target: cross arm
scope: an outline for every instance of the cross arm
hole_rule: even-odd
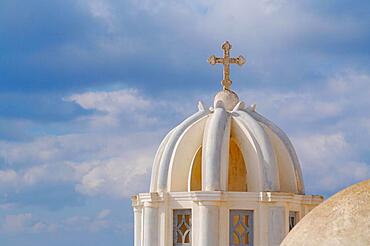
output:
[[[215,65],[217,63],[224,63],[224,58],[219,58],[214,55],[213,55],[208,58],[208,62],[212,65]]]
[[[246,59],[242,56],[240,55],[239,57],[235,58],[230,58],[230,63],[238,64],[240,66],[246,63]]]

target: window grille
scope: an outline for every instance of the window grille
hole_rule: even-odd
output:
[[[230,246],[253,246],[253,211],[251,210],[230,210],[230,217],[229,222],[230,226],[229,235],[229,242]]]
[[[192,217],[191,209],[179,209],[177,210],[173,210],[173,245],[176,246],[190,246],[191,244],[192,237],[191,233],[192,225]]]

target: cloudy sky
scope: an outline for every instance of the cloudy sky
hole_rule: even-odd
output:
[[[246,66],[232,68],[233,88],[247,104],[256,103],[258,111],[286,131],[295,146],[302,165],[307,193],[328,196],[351,184],[370,177],[370,1],[331,0],[323,1],[265,0],[261,1],[161,0],[53,0],[1,0],[0,5],[0,245],[24,246],[132,245],[132,218],[130,195],[148,190],[152,160],[157,146],[166,132],[196,110],[197,101],[202,100],[210,105],[213,96],[220,88],[222,67],[210,66],[205,62],[210,54],[221,55],[220,44],[229,39],[233,45],[232,55],[242,54],[249,60]]]

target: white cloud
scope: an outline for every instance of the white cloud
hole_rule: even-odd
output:
[[[88,121],[94,127],[105,127],[110,126],[119,127],[123,120],[124,120],[132,124],[138,124],[144,126],[150,125],[156,122],[157,120],[152,111],[158,106],[155,102],[143,97],[136,89],[127,89],[125,90],[121,90],[106,92],[107,91],[95,92],[87,92],[79,94],[74,94],[64,99],[67,101],[75,102],[85,109],[92,110],[96,110],[104,114],[95,114],[83,119]]]
[[[271,115],[280,121],[284,122],[291,121],[296,124],[299,122],[306,123],[311,123],[325,121],[335,118],[334,124],[337,125],[342,122],[349,120],[356,124],[361,122],[366,125],[366,118],[370,119],[370,113],[367,112],[367,108],[370,107],[370,102],[368,99],[370,88],[370,78],[369,74],[353,71],[346,71],[335,74],[329,77],[313,90],[298,90],[294,91],[281,89],[281,90],[262,89],[254,90],[244,90],[238,93],[242,99],[246,99],[247,104],[257,103],[257,110],[267,115]],[[323,127],[328,123],[322,122]]]
[[[36,222],[36,223],[32,225],[31,230],[34,233],[53,232],[56,232],[58,228],[58,225],[56,224],[50,224],[43,222],[39,221],[41,222]]]
[[[122,90],[107,92],[88,92],[79,94],[75,94],[65,99],[68,101],[72,101],[77,103],[86,109],[93,109],[104,112],[116,114],[122,112],[136,112],[137,110],[148,109],[150,105],[150,101],[142,97],[137,90],[133,89],[125,89],[127,90]]]
[[[149,180],[143,177],[148,177],[156,148],[161,136],[161,130],[148,128],[135,131],[131,130],[127,131],[123,116],[150,118],[149,115],[153,109],[151,100],[139,94],[138,90],[128,89],[109,92],[89,92],[73,95],[68,99],[79,104],[86,109],[93,109],[107,113],[96,112],[90,117],[78,119],[79,122],[89,124],[89,122],[101,119],[107,115],[117,119],[117,127],[112,129],[111,125],[100,125],[99,128],[93,127],[87,127],[83,133],[66,134],[57,136],[52,135],[40,137],[28,142],[14,142],[0,141],[0,157],[8,168],[0,171],[0,189],[7,193],[13,191],[20,192],[28,187],[58,183],[66,183],[74,185],[77,191],[90,196],[105,196],[124,197],[129,196],[138,191],[146,191]],[[133,122],[134,127],[138,122]]]
[[[87,1],[81,1],[82,3],[87,5],[89,10],[90,10],[91,15],[97,18],[98,18],[104,22],[108,28],[110,32],[112,32],[116,31],[115,19],[113,14],[112,11],[112,6],[108,4],[108,1],[96,0],[89,0]]]
[[[358,97],[359,93],[362,96],[369,93],[370,85],[370,75],[364,72],[356,71],[352,69],[348,69],[348,70],[342,73],[337,74],[328,80],[328,88],[330,92],[334,93],[334,95],[344,95],[354,97]]]
[[[100,211],[97,216],[98,219],[102,219],[106,218],[111,214],[111,210],[107,209],[104,209]]]
[[[311,44],[312,40],[330,36],[336,36],[346,40],[346,34],[358,32],[356,20],[332,19],[319,13],[304,3],[300,4],[293,0],[273,1],[268,0],[262,1],[241,0],[231,1],[224,0],[215,2],[211,1],[155,1],[149,0],[143,1],[132,0],[130,6],[136,11],[140,13],[144,11],[158,27],[160,31],[165,32],[171,35],[171,39],[189,43],[196,43],[203,48],[212,43],[230,39],[249,47],[251,53],[264,54],[264,65],[268,64],[267,55],[271,59],[271,51],[280,52],[293,49],[298,43],[301,47],[307,44]],[[118,18],[115,25],[120,26]],[[114,14],[119,15],[119,11]]]
[[[331,76],[314,90],[306,91],[247,90],[239,93],[241,98],[246,98],[248,103],[257,103],[257,110],[283,128],[291,136],[303,169],[305,179],[306,189],[310,192],[331,194],[353,183],[370,177],[370,165],[367,161],[369,156],[368,151],[370,147],[369,139],[370,135],[370,114],[368,110],[370,106],[369,96],[370,86],[370,76],[360,71],[347,70]]]
[[[119,227],[123,224],[115,222],[109,218],[108,218],[111,212],[109,209],[104,209],[98,213],[94,216],[80,216],[80,215],[69,217],[59,222],[59,226],[66,230],[78,231],[97,232],[108,229],[111,230],[119,230]]]
[[[45,158],[44,154],[39,155],[38,147],[45,146],[39,138],[33,143],[5,146],[11,149],[17,148],[16,152],[21,154],[14,157],[8,156],[8,160],[13,166],[17,166],[18,170],[12,169],[4,170],[0,170],[0,189],[4,191],[11,189],[21,190],[24,188],[40,184],[57,183],[75,183],[77,191],[81,192],[88,195],[104,195],[119,196],[119,197],[132,195],[136,191],[130,188],[134,187],[138,190],[145,190],[148,183],[144,178],[149,174],[157,140],[159,141],[158,135],[155,133],[150,133],[135,134],[124,136],[100,135],[93,138],[85,134],[79,135],[72,137],[68,136],[48,137],[45,141],[50,144],[48,148],[55,149],[52,154]],[[24,149],[28,151],[28,153],[21,152]],[[27,149],[28,147],[32,148],[34,151]],[[33,162],[27,163],[32,158]],[[55,142],[59,143],[57,148]]]
[[[325,134],[317,135],[305,135],[299,138],[295,139],[296,148],[301,152],[301,158],[311,161],[309,167],[315,169],[315,172],[319,168],[331,168],[328,164],[332,164],[333,160],[340,159],[351,155],[352,150],[350,145],[345,139],[342,133],[335,133],[337,134],[323,135]]]
[[[21,213],[23,214],[7,215],[6,215],[2,224],[1,225],[1,230],[5,232],[18,232],[26,230],[32,223],[32,220],[33,218],[31,213]]]
[[[89,65],[92,59],[100,62],[126,59],[125,64],[132,62],[132,56],[139,63],[151,63],[153,59],[146,59],[149,53],[152,57],[164,57],[166,62],[171,61],[171,67],[181,67],[183,72],[184,64],[194,61],[194,54],[202,52],[227,39],[232,41],[235,47],[241,47],[250,62],[252,73],[257,73],[258,77],[270,79],[283,74],[290,78],[302,73],[301,69],[306,65],[311,67],[312,56],[318,61],[330,52],[329,44],[333,46],[340,45],[353,39],[349,37],[361,37],[361,31],[360,24],[356,18],[331,18],[305,2],[299,3],[291,0],[275,1],[254,1],[246,0],[226,1],[169,1],[135,0],[125,1],[79,0],[90,15],[105,28],[90,40],[92,48],[79,46],[70,48],[63,47],[59,54],[69,62],[71,56],[82,60]],[[340,42],[333,42],[333,37]],[[194,52],[187,52],[190,48]]]
[[[89,216],[73,216],[65,218],[59,218],[52,222],[48,221],[44,221],[30,213],[23,213],[7,215],[0,219],[0,233],[16,234],[19,233],[40,233],[62,231],[75,231],[96,232],[110,228],[110,229],[115,230],[119,230],[119,228],[122,223],[112,222],[114,221],[108,219],[111,212],[109,209],[104,209],[95,215]]]
[[[148,180],[144,180],[150,177],[147,174],[151,171],[152,156],[139,156],[133,159],[125,158],[117,158],[108,160],[93,168],[83,176],[80,183],[76,187],[77,191],[91,196],[98,195],[109,195],[121,197],[129,196],[139,191],[145,191],[148,187]]]
[[[7,183],[14,183],[17,179],[17,173],[13,170],[0,170],[0,183],[6,184]]]
[[[257,103],[257,110],[264,113],[269,118],[274,117],[278,120],[285,122],[294,121],[296,124],[300,122],[308,123],[317,122],[324,119],[328,119],[332,117],[336,117],[341,115],[344,109],[342,102],[333,100],[322,96],[322,94],[313,94],[306,92],[297,92],[291,91],[285,92],[281,92],[270,90],[250,90],[246,91],[239,92],[241,98],[246,98],[248,104]]]
[[[307,135],[296,138],[294,138],[295,147],[300,158],[306,185],[306,189],[311,192],[314,191],[324,193],[331,193],[343,188],[353,183],[358,182],[367,178],[370,177],[370,165],[366,163],[354,161],[361,158],[356,156],[356,151],[340,132],[335,134],[324,135],[324,134],[311,136]]]
[[[96,150],[99,146],[95,141],[96,135],[82,134],[64,134],[66,135],[56,136],[49,135],[44,137],[40,137],[28,142],[14,142],[0,141],[0,156],[4,159],[5,163],[11,166],[23,165],[27,165],[58,162],[61,160],[71,160],[78,159],[84,152]]]
[[[80,133],[40,137],[30,142],[16,143],[0,141],[0,156],[10,168],[0,171],[0,188],[6,189],[10,187],[20,190],[24,187],[53,182],[65,182],[74,184],[76,191],[89,196],[102,196],[127,197],[139,191],[146,191],[153,157],[163,132],[171,129],[159,129],[154,125],[126,132],[125,117],[149,119],[153,110],[159,115],[168,114],[168,110],[183,115],[189,114],[191,102],[187,100],[175,103],[172,97],[158,101],[143,95],[135,89],[127,89],[107,92],[87,92],[73,95],[65,99],[80,104],[84,108],[98,111],[91,115],[77,120],[83,124],[87,124],[111,117],[116,120],[116,127],[112,129],[110,124],[102,124],[98,127],[91,126],[86,128],[84,133]],[[352,71],[333,76],[323,83],[321,88],[315,91],[301,91],[251,90],[238,93],[241,98],[246,98],[248,103],[257,103],[257,110],[278,124],[291,135],[304,168],[307,186],[313,185],[313,190],[331,192],[341,186],[341,181],[332,177],[341,176],[346,165],[352,166],[354,170],[360,170],[366,174],[368,165],[363,160],[364,153],[358,148],[365,146],[369,132],[368,123],[370,116],[366,119],[366,114],[348,115],[355,104],[365,96],[357,100],[355,94],[367,86],[370,76]],[[360,179],[359,171],[343,178],[347,183]],[[352,139],[356,129],[362,129],[356,142]],[[370,107],[369,101],[359,106],[359,108]],[[357,121],[361,123],[354,128],[352,123]],[[320,182],[311,182],[317,178]],[[327,188],[320,186],[327,183]],[[183,103],[184,107],[177,107]],[[330,171],[334,168],[335,172]]]
[[[7,193],[19,192],[28,187],[31,187],[37,185],[47,185],[53,183],[63,183],[76,182],[78,179],[78,174],[73,167],[68,164],[62,163],[54,163],[51,165],[46,164],[33,166],[21,169],[16,171],[12,169],[0,171],[0,191]]]

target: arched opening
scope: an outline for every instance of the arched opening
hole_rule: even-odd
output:
[[[238,145],[235,140],[232,138],[230,139],[229,156],[228,179],[228,191],[236,191],[240,192],[247,191],[247,173],[246,166],[244,160],[243,155]]]
[[[193,159],[192,166],[191,174],[190,187],[190,191],[201,191],[202,189],[202,163],[201,165],[202,159],[202,147],[200,147],[196,153]]]

